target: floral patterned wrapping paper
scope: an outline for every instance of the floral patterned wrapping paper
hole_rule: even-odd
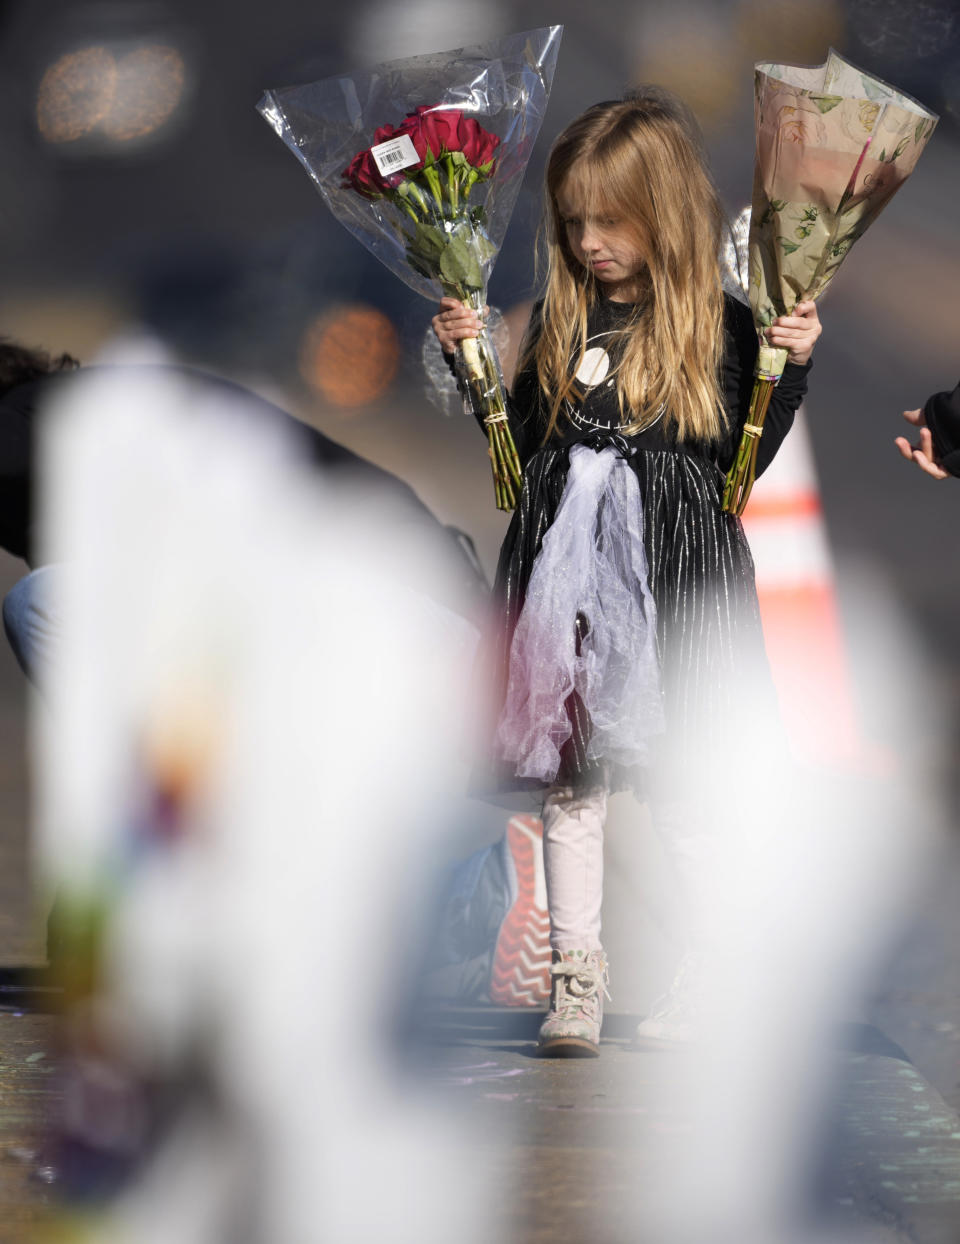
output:
[[[744,511],[754,482],[758,444],[773,387],[777,384],[787,359],[787,350],[767,345],[762,334],[776,317],[791,313],[799,301],[820,297],[852,246],[912,172],[938,121],[936,114],[848,62],[831,50],[824,66],[812,68],[762,63],[755,68],[756,155],[749,241],[749,298],[760,341],[749,415],[724,486],[722,509],[740,516]]]
[[[777,316],[789,313],[800,299],[820,297],[851,247],[912,172],[937,123],[937,116],[909,97],[855,67],[831,50],[824,66],[808,68],[765,63],[755,66],[756,155],[749,248],[749,296],[758,331],[768,326]]]

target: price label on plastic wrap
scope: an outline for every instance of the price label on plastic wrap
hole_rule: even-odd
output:
[[[405,134],[369,148],[382,177],[421,162],[420,158],[409,135]]]

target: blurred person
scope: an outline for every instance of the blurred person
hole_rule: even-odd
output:
[[[595,105],[572,123],[553,144],[546,173],[547,269],[545,297],[533,309],[508,415],[524,471],[521,499],[501,549],[495,591],[502,614],[492,646],[499,710],[494,752],[500,786],[543,790],[544,855],[551,928],[553,989],[538,1048],[546,1056],[596,1056],[608,971],[600,936],[603,831],[608,794],[625,788],[651,803],[655,824],[685,856],[698,836],[683,797],[708,772],[703,730],[718,745],[732,736],[739,681],[759,664],[768,683],[752,561],[739,518],[721,512],[721,486],[748,415],[758,341],[748,309],[722,291],[719,260],[722,213],[693,118],[679,101],[655,88]],[[804,302],[768,329],[769,342],[788,349],[788,363],[772,401],[759,451],[758,473],[771,462],[804,395],[811,354],[821,329],[814,303]],[[432,323],[444,352],[477,333],[477,313],[446,297]],[[655,1010],[641,1036],[677,1035],[681,1026]],[[670,775],[667,749],[683,763]]]
[[[83,366],[69,354],[54,355],[10,341],[0,341],[0,547],[26,561],[32,570],[6,595],[3,606],[4,628],[18,661],[30,678],[53,660],[61,627],[57,567],[40,565],[34,521],[37,483],[36,449],[44,416],[51,407],[91,375],[125,377],[165,372],[197,384],[208,396],[223,399],[223,408],[238,420],[271,425],[295,440],[304,458],[328,484],[366,486],[384,509],[383,517],[398,532],[424,536],[441,564],[455,569],[455,579],[465,591],[453,607],[479,613],[488,589],[468,536],[442,526],[406,483],[387,471],[362,458],[265,399],[232,382],[192,368],[169,364],[124,364]]]
[[[896,438],[895,443],[904,459],[915,463],[925,473],[938,480],[943,480],[949,476],[960,477],[960,383],[954,390],[937,393],[931,396],[922,408],[903,412],[903,417],[920,433],[917,442],[913,444],[905,437]]]

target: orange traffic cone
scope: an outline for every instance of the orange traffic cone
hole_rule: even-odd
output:
[[[805,421],[801,409],[794,428],[771,465],[754,487],[743,521],[755,560],[757,585],[767,650],[782,715],[795,755],[803,762],[836,765],[862,761],[864,752],[854,704],[854,696],[835,592],[835,577],[820,503],[818,484]]]

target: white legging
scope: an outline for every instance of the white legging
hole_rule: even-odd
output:
[[[550,940],[551,948],[559,951],[600,949],[601,913],[603,882],[603,831],[607,805],[607,791],[605,786],[577,788],[554,786],[548,790],[542,813],[544,861],[548,904],[551,926]]]

